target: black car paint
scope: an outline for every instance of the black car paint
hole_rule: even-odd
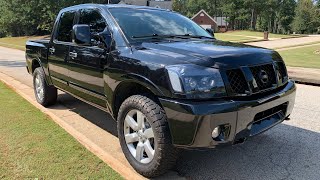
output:
[[[223,71],[230,69],[268,63],[283,61],[279,54],[272,50],[209,39],[169,39],[162,41],[147,41],[140,43],[130,44],[126,39],[121,30],[109,12],[108,8],[126,7],[130,8],[151,9],[146,7],[119,5],[98,5],[89,4],[75,6],[62,10],[58,16],[52,34],[51,40],[28,41],[26,48],[27,68],[31,74],[37,61],[43,69],[46,75],[47,83],[71,94],[93,105],[110,113],[115,117],[117,116],[116,102],[120,91],[132,85],[140,85],[152,93],[159,101],[164,108],[168,117],[168,121],[174,144],[180,147],[214,147],[219,144],[232,143],[236,141],[235,136],[242,131],[246,130],[252,119],[241,119],[240,115],[251,116],[275,105],[280,102],[289,102],[288,109],[286,116],[290,115],[293,106],[295,94],[295,86],[292,80],[283,85],[282,84],[275,91],[245,98],[231,96],[216,99],[204,100],[189,100],[182,94],[173,93],[167,75],[165,67],[169,65],[186,64],[194,64],[207,67],[218,68],[222,73],[224,80]],[[66,47],[57,48],[52,52],[55,43],[61,43],[53,38],[56,34],[58,20],[63,12],[82,9],[89,8],[97,9],[107,21],[112,38],[110,46],[105,49],[94,47],[78,46],[73,43],[62,43]],[[212,128],[216,125],[232,125],[228,137],[222,141],[213,141],[211,137]],[[70,59],[69,52],[78,52],[78,57]],[[241,120],[242,126],[238,126]],[[229,89],[228,84],[225,89]],[[161,11],[165,10],[153,9]]]

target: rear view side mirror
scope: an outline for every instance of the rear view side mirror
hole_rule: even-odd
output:
[[[207,28],[206,31],[212,35],[213,35],[214,38],[214,30],[210,28]]]
[[[91,44],[91,37],[90,26],[88,25],[80,24],[78,25],[74,25],[73,28],[73,39],[74,43],[81,45],[88,46]]]

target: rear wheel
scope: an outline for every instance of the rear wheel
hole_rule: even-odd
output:
[[[47,106],[55,104],[57,99],[57,89],[53,86],[48,86],[45,80],[45,75],[43,70],[41,67],[37,67],[39,68],[36,68],[33,74],[33,79],[34,91],[37,102],[42,105],[46,107]]]
[[[126,158],[136,171],[144,176],[149,178],[158,176],[164,173],[168,170],[174,167],[178,154],[176,149],[172,145],[170,132],[164,110],[156,103],[152,100],[146,97],[137,95],[128,98],[120,107],[118,118],[118,133],[121,146]]]

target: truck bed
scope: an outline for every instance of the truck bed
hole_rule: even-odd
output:
[[[38,40],[28,40],[26,43],[26,56],[27,68],[29,73],[33,73],[32,60],[36,60],[43,65],[47,63],[48,51],[48,47],[50,40],[51,39],[40,39]]]

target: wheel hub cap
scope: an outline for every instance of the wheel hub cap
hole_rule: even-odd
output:
[[[39,74],[37,74],[35,78],[35,88],[37,97],[41,100],[42,100],[44,95],[43,84],[41,80],[41,78]]]
[[[124,124],[124,131],[125,141],[130,152],[133,157],[139,162],[145,164],[151,162],[154,157],[155,150],[154,149],[154,134],[152,128],[149,123],[147,119],[143,114],[143,113],[137,110],[131,110],[126,116]]]

